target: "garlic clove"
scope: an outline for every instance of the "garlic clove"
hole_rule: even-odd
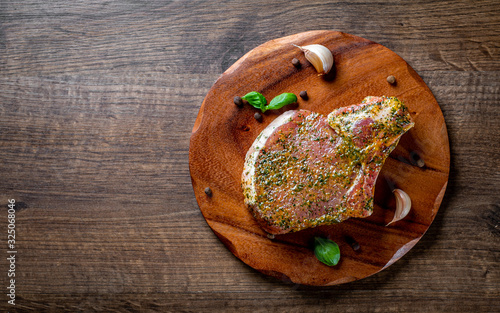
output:
[[[411,208],[411,200],[408,194],[405,192],[399,189],[394,189],[394,191],[393,192],[396,198],[396,211],[393,220],[386,225],[387,226],[402,219],[407,216]]]
[[[332,69],[334,62],[333,56],[330,50],[326,47],[322,45],[316,44],[311,45],[303,46],[294,45],[303,51],[306,58],[314,67],[320,75],[326,74]]]

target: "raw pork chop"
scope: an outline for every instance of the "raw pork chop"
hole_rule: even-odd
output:
[[[293,110],[285,112],[264,129],[247,152],[242,179],[245,202],[262,228],[270,234],[282,234],[312,227],[340,222],[352,217],[366,217],[372,214],[375,182],[385,160],[398,143],[401,136],[414,125],[406,108],[396,97],[366,97],[361,104],[338,109],[330,113],[327,118],[320,114],[305,110]]]

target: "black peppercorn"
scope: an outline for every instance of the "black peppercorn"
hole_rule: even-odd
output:
[[[204,191],[205,192],[207,196],[211,197],[212,195],[212,190],[208,187],[206,187]]]
[[[307,100],[308,98],[308,96],[307,91],[301,91],[299,94],[299,95],[303,100]]]
[[[345,239],[346,241],[351,247],[354,251],[358,251],[360,248],[360,244],[353,238],[349,236],[345,236]]]
[[[297,68],[300,68],[301,65],[299,60],[297,58],[293,58],[292,61],[293,66]]]
[[[262,120],[262,115],[258,112],[257,111],[254,115],[254,117],[257,121],[261,122]]]
[[[412,164],[417,166],[421,168],[425,166],[425,164],[424,160],[420,157],[418,153],[414,151],[411,151],[410,154],[410,161]]]
[[[394,85],[396,82],[396,78],[392,75],[391,75],[387,77],[387,82],[391,84],[392,85]]]
[[[233,99],[235,105],[241,108],[242,106],[243,108],[243,99],[241,97],[237,96]]]

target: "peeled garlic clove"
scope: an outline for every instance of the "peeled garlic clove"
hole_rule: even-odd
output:
[[[395,189],[393,192],[396,198],[396,211],[393,220],[386,225],[387,226],[406,217],[409,212],[411,208],[411,200],[407,193],[399,189]]]
[[[320,75],[326,74],[330,71],[334,63],[333,55],[330,50],[326,47],[322,45],[316,44],[311,44],[313,45],[301,46],[294,45],[303,51],[307,60],[314,66],[318,73],[322,74]]]

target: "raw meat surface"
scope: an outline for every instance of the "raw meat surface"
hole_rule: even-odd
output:
[[[379,97],[366,97],[361,104],[337,109],[326,116],[306,110],[295,110],[287,111],[276,119],[261,132],[247,153],[242,178],[242,185],[246,203],[261,227],[270,234],[282,234],[317,226],[341,222],[351,217],[366,217],[372,214],[375,182],[385,160],[398,143],[401,136],[412,127],[413,123],[405,106],[397,98]]]

